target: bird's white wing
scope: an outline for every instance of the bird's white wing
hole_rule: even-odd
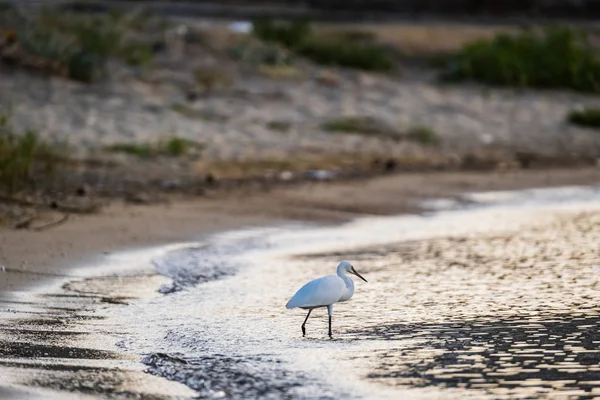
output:
[[[330,275],[310,281],[297,291],[295,295],[290,299],[286,306],[289,309],[297,307],[317,307],[330,305],[338,301],[344,293],[345,287],[343,280],[336,275]]]

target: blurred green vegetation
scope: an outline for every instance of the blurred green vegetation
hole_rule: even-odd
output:
[[[39,179],[49,179],[54,175],[59,165],[67,161],[66,149],[60,146],[53,145],[40,138],[36,132],[30,130],[22,134],[16,134],[10,127],[8,114],[4,113],[0,117],[0,189],[9,193],[29,187],[34,183],[34,175]]]
[[[139,30],[143,29],[144,17],[138,14],[126,15],[115,13],[91,15],[47,9],[35,14],[26,14],[18,10],[10,9],[0,12],[0,32],[4,32],[4,44],[12,47],[13,62],[52,73],[58,73],[83,82],[93,82],[106,74],[106,61],[111,58],[119,59],[133,66],[145,66],[151,61],[153,54],[150,43],[140,39]]]
[[[106,151],[129,154],[142,158],[149,158],[161,156],[172,157],[180,157],[194,154],[199,155],[204,147],[203,144],[188,139],[177,137],[172,137],[166,140],[162,140],[152,143],[119,143],[108,146],[105,149]]]
[[[240,40],[228,49],[231,57],[237,60],[261,65],[276,66],[282,66],[291,65],[294,61],[291,52],[278,43],[276,42],[259,42],[251,40]]]
[[[339,66],[364,70],[385,72],[392,70],[395,66],[394,59],[388,50],[372,41],[366,40],[364,36],[359,41],[354,34],[322,35],[315,34],[308,20],[302,20],[287,22],[280,22],[269,19],[258,19],[253,22],[253,32],[255,36],[268,43],[279,43],[295,53],[320,64]]]
[[[267,124],[267,128],[274,131],[285,133],[289,131],[292,127],[292,123],[288,121],[276,120],[272,120],[274,121],[269,121]]]
[[[410,127],[407,132],[406,137],[410,140],[417,142],[424,145],[435,145],[439,143],[440,139],[434,129],[428,126],[419,125],[415,125]]]
[[[443,68],[442,78],[451,81],[471,80],[487,84],[539,88],[563,88],[587,92],[600,92],[600,55],[597,49],[593,47],[586,32],[567,27],[548,27],[540,31],[524,30],[517,35],[502,34],[490,39],[479,40],[465,46],[457,53],[437,58],[435,62],[437,66]]]
[[[422,125],[417,125],[411,126],[407,129],[401,129],[387,124],[375,118],[368,116],[343,116],[328,121],[321,125],[323,130],[334,133],[356,134],[376,136],[397,141],[405,139],[411,141],[427,146],[439,145],[440,139],[436,132],[430,127]]]
[[[567,117],[567,119],[570,123],[581,126],[586,127],[600,128],[600,108],[594,107],[589,107],[579,110],[575,110],[571,111]]]

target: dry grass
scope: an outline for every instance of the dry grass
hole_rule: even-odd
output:
[[[221,69],[214,67],[198,67],[194,72],[194,78],[199,87],[203,90],[209,91],[214,89],[218,87],[231,87],[234,83],[233,78],[225,71]]]
[[[303,71],[292,65],[263,65],[265,64],[259,66],[259,72],[263,75],[268,77],[272,79],[284,79],[282,80],[291,79],[298,79],[304,77]]]
[[[372,34],[375,41],[388,45],[408,56],[430,55],[454,51],[459,49],[467,43],[484,38],[491,38],[502,32],[517,32],[517,27],[501,26],[479,26],[463,24],[441,23],[428,23],[424,24],[401,22],[402,23],[379,24],[352,24],[322,25],[317,26],[318,31],[333,34],[337,32],[351,32],[364,31],[364,38]]]

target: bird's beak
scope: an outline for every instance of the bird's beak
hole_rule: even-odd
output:
[[[354,274],[364,281],[367,282],[369,282],[364,278],[353,268],[352,269],[353,274]]]

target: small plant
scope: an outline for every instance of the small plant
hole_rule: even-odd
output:
[[[352,68],[371,71],[385,72],[390,71],[394,68],[395,63],[389,52],[382,47],[374,44],[366,44],[313,38],[302,43],[296,50],[297,53],[320,64]]]
[[[175,111],[184,115],[188,115],[193,114],[195,110],[189,106],[183,103],[176,102],[171,105],[171,110]]]
[[[8,192],[23,189],[33,184],[34,176],[38,174],[47,178],[52,176],[60,163],[66,161],[66,156],[60,148],[53,146],[41,139],[35,131],[28,131],[23,134],[15,134],[8,126],[8,116],[3,114],[0,118],[0,188]]]
[[[375,42],[377,35],[372,31],[353,29],[347,29],[343,30],[339,30],[326,33],[332,38],[336,40],[348,42],[356,42],[371,43]]]
[[[326,131],[341,133],[362,134],[373,135],[396,139],[400,139],[400,133],[386,124],[372,117],[360,116],[345,116],[327,122],[321,126]]]
[[[417,142],[424,145],[434,145],[439,143],[439,137],[432,128],[425,126],[415,126],[411,127],[405,132],[376,119],[372,117],[360,116],[347,116],[329,121],[322,125],[323,130],[331,132],[377,136],[386,139],[391,139],[397,141],[405,139]]]
[[[327,131],[336,132],[359,133],[372,128],[366,126],[369,124],[368,119],[364,117],[352,116],[345,116],[327,122],[322,125],[323,129]]]
[[[12,52],[18,59],[12,60],[20,65],[57,74],[69,76],[73,79],[85,82],[91,82],[102,77],[106,73],[105,63],[110,58],[116,58],[136,66],[144,66],[151,61],[153,54],[150,44],[137,40],[132,33],[131,18],[113,13],[108,15],[88,15],[69,12],[58,12],[54,10],[46,9],[37,14],[25,15],[16,13],[4,19],[3,24],[8,31],[13,33],[17,51]]]
[[[230,118],[226,115],[220,114],[219,113],[209,109],[195,109],[187,104],[176,102],[171,105],[171,109],[176,112],[181,114],[186,117],[191,118],[200,119],[208,121],[223,122],[227,121]]]
[[[294,66],[288,65],[281,65],[277,66],[269,65],[259,65],[259,72],[264,75],[270,78],[275,79],[290,79],[302,77],[302,71]]]
[[[131,42],[122,46],[119,52],[120,57],[127,63],[132,66],[144,66],[148,65],[151,61],[153,57],[153,52],[151,46],[147,43],[135,42]]]
[[[73,24],[71,32],[75,37],[80,46],[87,51],[102,57],[108,57],[116,54],[123,44],[124,39],[124,35],[121,29],[117,26],[93,20],[87,21],[84,20],[79,23]]]
[[[275,121],[270,121],[267,125],[267,127],[271,130],[281,132],[287,132],[291,129],[292,125],[292,123],[287,121],[281,121],[273,120]]]
[[[424,145],[433,145],[439,143],[439,138],[435,131],[430,127],[417,125],[417,126],[410,127],[405,136],[409,139]]]
[[[122,153],[137,156],[141,158],[148,158],[155,154],[154,147],[147,143],[140,144],[136,143],[118,143],[106,147],[105,150],[112,152],[118,153]]]
[[[565,27],[546,28],[542,33],[526,30],[517,35],[501,34],[492,39],[479,40],[469,44],[455,54],[437,58],[436,63],[445,69],[441,76],[447,80],[472,80],[493,85],[505,85],[542,88],[566,88],[575,90],[596,92],[600,91],[600,53],[591,45],[585,32]]]
[[[188,154],[191,150],[195,149],[199,149],[202,147],[198,143],[188,139],[176,137],[174,137],[164,142],[164,153],[169,156],[174,157],[179,157]]]
[[[192,155],[192,153],[200,153],[203,148],[202,144],[188,139],[176,137],[165,140],[161,140],[154,143],[119,143],[108,146],[104,149],[107,151],[127,154],[143,158],[148,158],[161,156],[172,157],[180,157],[188,155]]]
[[[70,56],[67,64],[69,77],[72,79],[82,82],[91,83],[101,78],[105,72],[105,60],[95,54],[84,51],[78,51]]]
[[[243,61],[263,65],[277,66],[284,65],[291,65],[293,61],[290,52],[281,46],[275,43],[266,43],[247,40],[243,40],[237,42],[229,48],[229,53],[231,57],[239,61]]]
[[[395,63],[389,52],[384,48],[372,42],[374,37],[366,32],[352,31],[341,33],[328,34],[324,37],[313,34],[310,24],[305,20],[285,23],[281,22],[275,22],[269,19],[254,21],[254,34],[263,41],[271,43],[278,43],[286,47],[295,53],[321,64],[383,72],[393,70]]]
[[[15,39],[18,41],[19,46],[24,52],[43,59],[52,60],[62,63],[66,62],[73,53],[73,43],[59,34],[46,32],[34,26],[20,25],[13,30]]]
[[[119,22],[123,21],[125,17],[125,13],[121,10],[117,8],[112,8],[108,11],[108,15],[110,19],[111,20],[118,23]]]
[[[290,22],[277,22],[267,18],[258,19],[253,22],[253,34],[265,42],[275,42],[280,43],[289,48],[294,48],[302,43],[311,35],[312,31],[310,24],[307,20],[301,20]]]
[[[569,113],[567,119],[570,123],[581,126],[586,127],[600,128],[600,108],[589,107],[581,110],[574,110]]]
[[[203,89],[209,91],[219,86],[226,87],[231,86],[233,82],[232,78],[225,72],[219,69],[215,68],[199,67],[194,72],[194,78],[198,85]]]

